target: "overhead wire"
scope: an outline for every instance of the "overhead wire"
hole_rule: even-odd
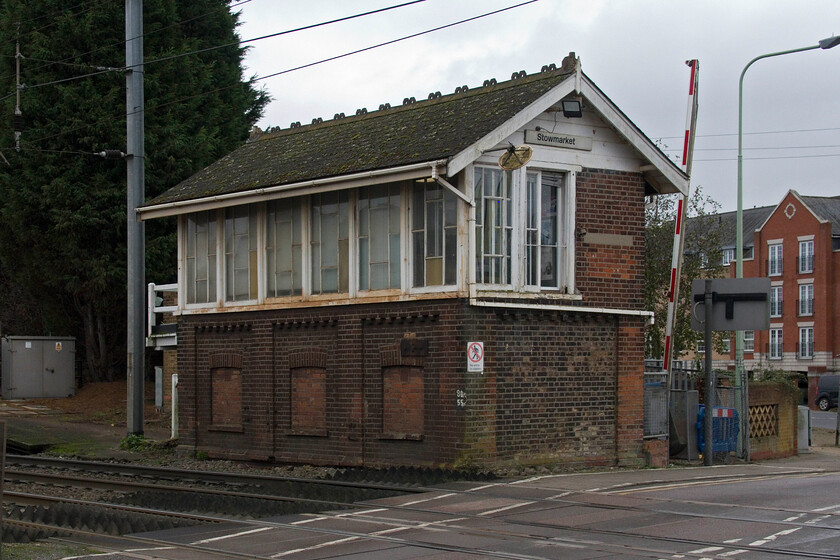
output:
[[[57,61],[53,61],[37,59],[30,57],[24,57],[24,60],[37,60],[44,63],[27,69],[33,72],[55,64],[63,64],[70,60],[107,50],[117,46],[124,46],[127,40],[122,40],[116,42],[101,46],[86,52],[76,54]],[[142,37],[150,37],[157,33],[207,17],[215,12],[205,12],[205,13],[161,27],[155,29],[150,31],[144,31]],[[230,4],[229,8],[234,8],[249,3],[254,0],[242,0],[238,2]],[[9,75],[0,76],[0,81],[11,76]],[[1,101],[10,96],[0,97]],[[66,10],[58,10],[53,13],[58,13]],[[117,70],[125,71],[124,67]],[[91,67],[98,67],[95,65],[88,65]],[[27,34],[33,33],[29,31]]]
[[[346,53],[267,75],[253,78],[251,82],[263,80],[346,57],[392,44],[412,38],[459,25],[534,3],[539,0],[529,0],[503,8],[416,33]],[[155,110],[171,105],[226,90],[243,86],[242,82],[183,97],[164,103],[155,106]],[[58,133],[28,141],[33,143],[53,138],[62,134],[85,128],[93,124],[87,124],[76,128],[62,131]],[[129,116],[136,113],[127,113],[124,115]]]

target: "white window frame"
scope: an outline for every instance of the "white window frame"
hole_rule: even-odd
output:
[[[178,241],[179,285],[179,306],[183,308],[187,307],[196,309],[217,307],[222,299],[222,263],[223,257],[219,253],[223,233],[219,226],[221,213],[217,210],[208,210],[179,216]],[[189,303],[187,301],[189,278],[188,279],[187,250],[188,216],[207,212],[208,216],[208,224],[211,218],[215,225],[215,238],[213,242],[216,248],[214,268],[213,272],[215,289],[213,294],[208,293],[208,301]]]
[[[773,243],[768,243],[768,276],[781,276],[783,272],[783,244],[779,242],[775,242]]]
[[[744,342],[743,351],[746,352],[754,353],[755,345],[755,330],[750,330],[748,331],[744,331]]]
[[[783,312],[783,285],[771,285],[770,296],[770,317],[781,317]]]
[[[809,274],[814,272],[814,239],[807,239],[805,240],[800,240],[799,243],[798,269],[798,273],[803,274]],[[808,266],[803,266],[803,263]]]
[[[463,261],[466,252],[460,249],[468,243],[468,236],[466,231],[462,201],[447,189],[441,186],[441,190],[443,194],[443,225],[445,221],[446,203],[449,196],[454,198],[456,216],[455,259],[455,274],[456,280],[454,284],[429,285],[425,283],[425,262],[423,263],[424,271],[424,286],[414,286],[414,275],[416,262],[414,253],[413,238],[414,233],[421,230],[416,228],[413,222],[415,185],[421,186],[425,183],[418,181],[412,181],[407,186],[404,198],[409,203],[403,204],[404,212],[404,221],[407,225],[403,230],[407,232],[404,239],[404,260],[407,266],[403,271],[403,289],[406,293],[415,294],[453,291],[458,290],[465,280],[467,275],[464,271],[468,270]],[[443,227],[441,233],[444,246],[444,253],[446,252],[445,227]],[[425,223],[422,228],[424,238],[428,233]],[[444,257],[444,266],[443,273],[445,281],[447,271]],[[424,208],[424,220],[427,215]],[[424,195],[424,205],[426,200]]]
[[[721,263],[724,267],[728,265],[735,260],[735,248],[727,248],[722,250],[721,259]]]
[[[260,299],[260,287],[263,283],[260,277],[263,268],[262,263],[264,256],[263,232],[265,219],[264,204],[255,203],[253,204],[239,205],[225,208],[220,214],[221,222],[217,225],[217,229],[221,230],[222,242],[219,247],[222,251],[221,255],[223,276],[221,291],[225,304],[232,305],[245,305],[257,303]],[[228,292],[231,287],[229,280],[235,275],[235,270],[228,274],[228,259],[229,249],[236,249],[234,240],[234,247],[228,248],[228,211],[245,208],[248,213],[247,219],[249,224],[248,239],[248,271],[249,297],[242,299],[236,299],[236,294]],[[252,243],[255,248],[254,263],[250,255]],[[251,211],[255,214],[253,225],[251,222]],[[252,292],[250,284],[256,282]],[[236,217],[231,224],[235,227]],[[251,231],[252,224],[255,230]]]
[[[574,280],[574,245],[576,170],[557,166],[543,166],[541,167],[524,167],[508,173],[511,183],[509,189],[512,207],[510,219],[511,234],[510,249],[511,260],[510,283],[484,283],[479,272],[477,264],[480,246],[478,231],[478,219],[475,225],[476,229],[474,237],[476,241],[470,258],[472,262],[469,266],[475,266],[475,276],[471,278],[480,290],[485,291],[501,290],[506,292],[527,293],[557,293],[574,294],[575,287]],[[562,179],[558,189],[558,206],[560,210],[558,218],[558,287],[528,286],[525,265],[525,227],[527,223],[527,190],[528,172],[541,174],[545,172],[562,174]],[[475,194],[475,176],[478,169],[499,169],[491,164],[482,163],[468,167],[467,172],[469,179],[467,186],[471,193]],[[482,228],[485,217],[481,208]],[[477,206],[481,202],[476,200]]]
[[[814,287],[813,283],[801,283],[799,287],[798,316],[813,316],[814,312]]]
[[[814,359],[814,326],[803,326],[799,328],[799,351],[798,355],[799,359]]]
[[[782,360],[784,355],[783,348],[783,328],[780,327],[776,328],[771,328],[769,331],[769,338],[768,359],[773,360]]]

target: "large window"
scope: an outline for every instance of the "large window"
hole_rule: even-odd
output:
[[[770,337],[769,342],[769,359],[775,360],[779,360],[783,359],[782,328],[771,328],[769,332]]]
[[[257,208],[253,205],[243,205],[226,209],[225,228],[225,259],[226,301],[240,301],[257,299]]]
[[[812,273],[814,270],[814,241],[812,240],[799,241],[798,273]]]
[[[401,285],[400,252],[400,192],[399,185],[393,184],[366,188],[361,190],[358,199],[358,246],[359,266],[358,283],[360,290],[399,289]]]
[[[782,265],[783,265],[782,252],[782,243],[770,244],[768,247],[769,254],[768,269],[768,275],[772,276],[781,275],[783,270]]]
[[[814,314],[814,288],[813,284],[799,284],[799,291],[798,314],[801,316],[809,316]]]
[[[267,207],[266,226],[266,285],[267,297],[278,297],[302,294],[302,230],[300,201],[296,199],[284,199],[270,202]]]
[[[511,272],[512,252],[513,209],[510,188],[512,174],[499,169],[480,167],[476,167],[475,174],[476,228],[476,281],[485,284],[510,284],[512,280]]]
[[[814,355],[814,327],[801,327],[799,330],[799,357],[802,359],[813,359]]]
[[[347,190],[311,195],[310,230],[311,294],[347,293],[349,289],[349,203]]]
[[[783,299],[783,286],[771,286],[770,291],[770,317],[779,317],[782,315]]]
[[[457,283],[457,202],[456,196],[435,183],[416,182],[413,187],[411,209],[411,236],[413,272],[412,277],[412,287],[418,287],[453,285]]]
[[[525,236],[525,285],[558,288],[560,279],[561,246],[561,192],[563,175],[559,173],[545,172],[536,172],[527,174],[527,190]]]
[[[215,212],[200,212],[186,216],[185,241],[185,268],[186,300],[187,304],[207,303],[216,301],[216,219]]]

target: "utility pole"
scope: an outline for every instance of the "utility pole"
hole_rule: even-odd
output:
[[[126,78],[127,164],[127,386],[127,435],[144,435],[144,371],[145,270],[144,224],[138,220],[136,210],[144,202],[144,138],[143,49],[142,0],[125,0],[126,52]]]

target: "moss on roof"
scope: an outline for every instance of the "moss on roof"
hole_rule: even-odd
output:
[[[449,95],[355,116],[279,131],[247,143],[149,202],[145,206],[192,200],[229,193],[242,193],[260,188],[388,168],[452,157],[476,142],[563,81],[573,72],[569,69],[561,68]]]

